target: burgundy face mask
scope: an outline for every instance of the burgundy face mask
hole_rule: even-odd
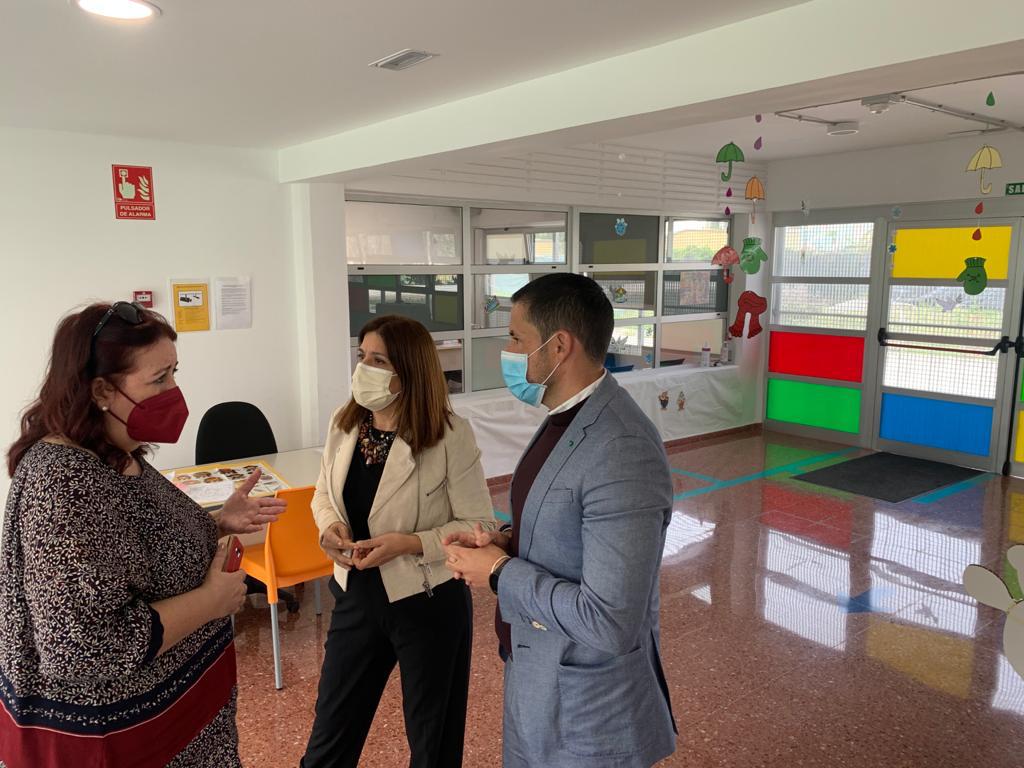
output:
[[[136,441],[146,443],[177,443],[189,413],[188,409],[180,388],[175,387],[138,403],[118,389],[134,406],[126,422],[113,416],[126,425],[129,437]]]

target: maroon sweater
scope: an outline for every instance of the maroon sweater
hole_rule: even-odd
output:
[[[551,453],[586,401],[585,399],[569,410],[549,417],[543,430],[521,460],[512,482],[510,498],[512,521],[512,537],[509,553],[513,558],[518,556],[522,515],[525,504],[534,482]],[[512,650],[510,625],[503,621],[499,603],[496,607],[495,620],[495,627],[501,647],[506,655],[511,655]]]

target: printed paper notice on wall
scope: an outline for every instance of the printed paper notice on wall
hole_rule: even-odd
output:
[[[175,328],[179,332],[206,331],[210,330],[210,308],[209,283],[198,281],[172,281],[171,288]]]
[[[112,170],[115,210],[115,218],[120,219],[134,219],[155,220],[155,205],[153,183],[153,168],[149,167],[122,165],[112,165]]]
[[[247,277],[221,277],[215,279],[214,283],[216,315],[216,326],[217,330],[246,329],[251,328],[252,316],[251,279]]]

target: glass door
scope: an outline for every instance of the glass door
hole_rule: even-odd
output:
[[[879,377],[876,405],[875,448],[990,471],[1001,470],[1005,456],[1000,454],[1011,419],[1009,392],[1017,357],[1014,351],[1021,294],[1019,260],[1010,258],[1018,249],[1018,220],[986,220],[984,227],[973,221],[918,222],[893,222],[889,231],[887,268],[883,276],[882,325],[878,333]]]

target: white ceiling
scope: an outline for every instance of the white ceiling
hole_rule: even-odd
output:
[[[796,0],[515,0],[375,0],[156,0],[164,15],[149,23],[120,23],[89,16],[63,0],[0,0],[0,123],[15,126],[133,136],[230,146],[283,147],[657,44],[800,3]],[[409,46],[440,53],[442,57],[401,73],[369,69],[366,63]]]
[[[621,138],[613,143],[618,146],[663,150],[699,155],[714,155],[721,146],[731,141],[741,146],[749,160],[765,161],[931,142],[951,138],[952,133],[984,127],[980,124],[902,104],[893,104],[885,114],[873,115],[858,101],[813,108],[797,104],[779,104],[776,111],[789,110],[833,122],[856,121],[860,122],[860,132],[850,136],[828,136],[824,125],[781,118],[771,114],[763,114],[761,123],[756,122],[753,115],[743,118]],[[1024,125],[1024,73],[905,92],[928,101]],[[986,97],[991,91],[997,101],[994,107],[986,106]],[[762,150],[754,150],[754,143],[759,136],[763,139]]]

